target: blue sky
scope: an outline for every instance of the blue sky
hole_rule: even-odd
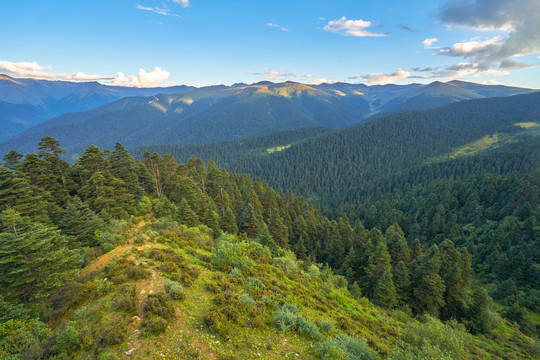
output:
[[[307,83],[342,81],[371,84],[427,82],[460,79],[475,82],[509,84],[540,89],[540,0],[446,0],[434,1],[400,0],[382,1],[296,0],[280,1],[174,0],[114,0],[72,1],[66,0],[30,1],[4,1],[0,13],[0,32],[2,39],[0,54],[0,72],[14,76],[85,81],[92,80],[120,85],[145,86],[184,84],[198,86],[267,80],[277,81],[290,80]]]

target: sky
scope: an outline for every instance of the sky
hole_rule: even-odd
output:
[[[457,79],[486,84],[503,84],[540,89],[540,0],[382,0],[376,1],[354,0],[274,0],[270,1],[252,0],[91,0],[4,0],[0,6],[0,72],[12,76],[55,80],[96,81],[106,84],[146,87],[182,84],[197,86],[256,82],[266,80],[277,82],[289,80],[310,84],[329,82],[364,83],[370,85],[393,83],[400,84],[446,81]]]

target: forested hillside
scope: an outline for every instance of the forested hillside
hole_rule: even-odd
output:
[[[171,156],[146,153],[142,161],[135,161],[119,143],[112,151],[102,151],[94,145],[87,148],[72,166],[62,159],[63,150],[54,138],[42,138],[37,153],[23,156],[10,151],[0,169],[0,282],[4,291],[0,299],[0,354],[25,358],[89,358],[114,359],[129,353],[136,357],[205,358],[337,358],[450,359],[466,357],[491,358],[535,358],[535,343],[498,315],[484,287],[476,282],[468,249],[460,242],[432,240],[430,233],[409,244],[399,223],[383,227],[351,223],[345,214],[336,221],[324,217],[318,209],[290,192],[282,196],[261,180],[219,169],[213,161],[206,165],[196,157],[181,165]],[[517,177],[507,191],[516,194],[526,180],[532,189],[536,183]],[[535,223],[526,240],[536,241]],[[532,335],[535,329],[522,327],[525,332]],[[518,227],[523,219],[515,215]],[[436,319],[453,320],[445,324]]]
[[[483,99],[460,102],[440,108],[418,112],[407,112],[384,117],[355,127],[326,134],[267,156],[242,156],[227,162],[227,167],[238,172],[246,172],[264,179],[281,192],[290,188],[302,196],[314,199],[335,209],[345,202],[354,203],[361,201],[369,195],[391,191],[406,184],[427,183],[438,178],[469,175],[485,168],[500,174],[512,171],[529,172],[540,166],[539,143],[540,93],[503,98]],[[487,136],[493,136],[497,141],[476,151],[477,157],[464,156],[458,151],[479,141]],[[522,128],[521,123],[531,123],[531,127]],[[213,160],[221,165],[219,156]]]
[[[400,111],[429,109],[462,100],[530,93],[534,90],[503,86],[491,86],[462,82],[398,85],[373,85],[340,83],[315,85],[311,86],[293,82],[275,83],[264,81],[249,85],[243,84],[210,86],[196,89],[184,86],[160,89],[143,89],[128,91],[123,88],[89,84],[80,89],[73,85],[76,89],[65,98],[57,99],[59,109],[69,109],[63,112],[53,112],[57,117],[41,123],[0,144],[0,156],[13,149],[23,153],[35,151],[35,145],[41,137],[52,136],[62,142],[68,151],[69,156],[78,156],[87,147],[93,144],[110,150],[118,140],[129,148],[147,145],[206,143],[243,139],[273,132],[314,127],[341,129],[359,124],[378,115],[395,113]],[[10,81],[4,92],[0,78],[0,100],[17,98],[22,101],[33,99],[31,91],[24,97],[27,84],[23,81],[17,86]],[[51,87],[51,94],[58,92],[63,82],[39,82],[38,95],[42,96],[43,88]],[[120,93],[129,96],[111,103]],[[142,94],[147,94],[148,98],[133,98]],[[7,112],[3,116],[10,117],[10,108],[6,108]],[[90,105],[95,100],[96,106],[84,105],[86,100]],[[109,101],[99,100],[104,96]],[[18,112],[26,109],[12,109]],[[74,103],[72,109],[67,105]]]

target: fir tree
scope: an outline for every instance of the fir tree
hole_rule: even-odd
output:
[[[34,222],[29,218],[20,216],[15,210],[8,210],[0,214],[0,220],[3,230],[0,235],[0,284],[10,295],[25,301],[47,297],[52,291],[65,284],[76,276],[83,260],[81,252],[77,249],[70,249],[69,240],[54,227]]]
[[[390,309],[394,307],[397,303],[397,297],[391,270],[385,271],[377,285],[375,289],[374,303],[382,307]]]
[[[199,222],[197,214],[192,210],[185,198],[183,198],[180,203],[174,215],[174,220],[181,224],[191,227],[197,226]]]

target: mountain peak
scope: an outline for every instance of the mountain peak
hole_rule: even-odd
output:
[[[18,84],[22,84],[19,82],[14,78],[5,74],[0,74],[0,81],[7,81],[12,82]]]

